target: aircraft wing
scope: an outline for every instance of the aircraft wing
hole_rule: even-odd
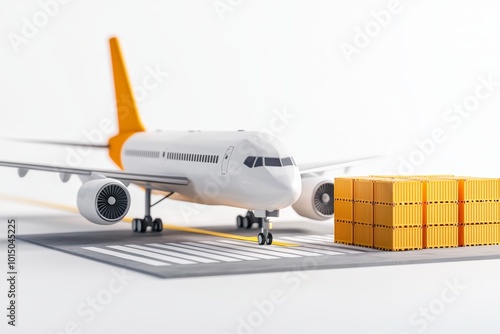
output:
[[[130,182],[136,184],[154,189],[160,187],[165,188],[165,185],[175,185],[186,186],[189,184],[189,180],[184,177],[159,175],[139,174],[116,170],[106,170],[79,168],[65,167],[41,164],[24,163],[5,161],[0,161],[0,166],[6,167],[17,168],[19,177],[24,177],[29,170],[35,170],[59,173],[61,181],[67,182],[72,174],[82,177],[105,177],[123,181],[127,186]]]
[[[299,165],[300,175],[308,174],[321,173],[327,171],[345,168],[343,169],[347,169],[353,166],[358,165],[373,159],[379,158],[379,156],[374,156],[372,157],[368,157],[356,159],[345,161],[333,161],[321,163],[315,163],[303,164]]]

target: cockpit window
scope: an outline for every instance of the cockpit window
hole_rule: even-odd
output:
[[[252,168],[265,166],[270,167],[278,167],[293,166],[297,166],[293,158],[294,157],[277,158],[279,157],[262,157],[248,156],[244,161],[244,163],[247,167]]]
[[[244,164],[250,168],[252,168],[254,163],[256,159],[256,157],[250,156],[245,159]]]
[[[293,165],[293,163],[291,157],[285,157],[287,158],[283,158],[281,159],[283,167],[284,166],[288,166]]]
[[[276,167],[280,167],[282,166],[281,162],[282,161],[278,158],[265,157],[265,165],[267,166]]]

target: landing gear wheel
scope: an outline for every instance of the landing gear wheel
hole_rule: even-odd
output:
[[[239,214],[236,218],[236,224],[237,228],[242,228],[243,226],[243,219],[244,217],[240,215]]]
[[[265,238],[264,233],[259,233],[258,236],[258,244],[260,245],[264,245],[266,241]]]
[[[146,232],[147,226],[147,222],[143,219],[139,219],[141,220],[138,220],[137,224],[137,228],[138,232],[142,233]]]
[[[137,223],[137,221],[140,219],[134,218],[132,221],[132,231],[134,232],[138,232]]]
[[[267,238],[266,243],[267,245],[271,245],[273,241],[273,235],[270,233],[269,232]]]
[[[243,228],[247,229],[251,229],[252,228],[252,224],[249,218],[247,217],[243,217],[242,220],[242,224]]]
[[[163,224],[161,219],[157,218],[153,221],[153,226],[152,228],[153,232],[161,232],[163,229]]]

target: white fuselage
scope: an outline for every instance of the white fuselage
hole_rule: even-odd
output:
[[[198,131],[182,132],[173,131],[149,133],[142,132],[132,135],[124,144],[121,153],[123,167],[128,172],[146,174],[176,176],[186,177],[189,181],[188,186],[165,186],[164,192],[175,192],[175,199],[204,204],[233,206],[253,210],[278,210],[291,205],[297,200],[301,192],[301,180],[299,170],[290,154],[276,138],[269,139],[258,132],[239,131],[235,132],[202,132]]]

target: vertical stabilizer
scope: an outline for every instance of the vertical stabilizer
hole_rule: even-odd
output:
[[[119,43],[117,38],[114,37],[109,40],[115,91],[117,116],[119,133],[109,140],[109,154],[112,160],[121,168],[123,168],[121,158],[121,150],[125,140],[135,133],[145,131],[135,101],[122,55]]]

